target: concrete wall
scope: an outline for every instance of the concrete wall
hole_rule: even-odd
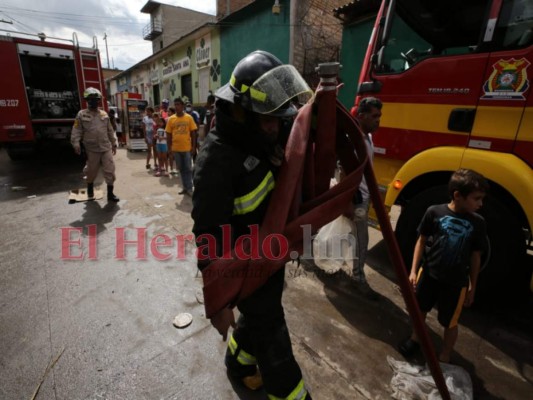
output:
[[[220,65],[220,41],[218,28],[214,28],[206,28],[192,35],[173,45],[156,59],[150,62],[150,77],[149,82],[143,95],[152,105],[160,103],[165,97],[171,101],[176,98],[186,96],[196,105],[205,105],[209,92],[213,92],[221,86]],[[190,82],[190,86],[186,87],[186,82]]]
[[[224,19],[220,27],[221,59],[222,84],[227,83],[236,64],[249,53],[259,49],[267,51],[277,56],[282,62],[287,63],[289,59],[289,0],[281,0],[282,7],[280,14],[272,14],[273,0],[256,0],[253,4]]]
[[[297,0],[296,12],[294,28],[294,46],[293,63],[309,83],[314,86],[318,81],[315,70],[319,63],[334,61],[339,61],[342,36],[342,24],[333,14],[333,9],[346,4],[347,0]]]
[[[309,83],[313,86],[319,81],[314,70],[320,62],[339,61],[342,37],[342,25],[340,20],[334,17],[333,9],[346,4],[346,0],[280,0],[280,14],[272,14],[273,0],[257,0],[222,20],[221,33],[222,77],[226,83],[234,67],[239,60],[249,52],[258,49],[270,51],[284,62],[291,60],[293,65],[298,69]],[[225,10],[226,0],[218,0],[217,18]],[[249,1],[242,1],[230,0],[231,5],[236,9]],[[291,30],[293,38],[293,53],[291,58],[290,51]],[[295,13],[291,21],[291,12]]]
[[[375,15],[366,19],[345,27],[343,34],[341,56],[340,61],[343,66],[340,73],[340,77],[345,86],[339,92],[339,99],[348,110],[353,106],[358,86],[359,77],[363,62],[370,38],[375,19]]]
[[[152,41],[152,51],[155,53],[168,46],[191,31],[195,28],[204,25],[206,22],[214,20],[214,16],[180,7],[176,7],[163,4],[152,13],[151,18],[162,20],[163,33]]]
[[[209,92],[213,93],[223,84],[221,80],[221,59],[220,36],[218,27],[211,30],[209,36],[211,42],[210,45],[210,56],[209,63],[207,66],[205,59],[200,64],[197,60],[198,54],[196,51],[194,57],[195,73],[193,81],[193,103],[202,105],[206,103]],[[201,47],[202,38],[196,39],[196,49],[199,50],[199,44]]]
[[[177,7],[162,5],[151,13],[156,16],[159,9],[164,20],[162,41],[169,41],[171,45],[162,50],[157,49],[155,58],[143,63],[147,78],[138,89],[148,101],[157,102],[164,98],[172,99],[183,94],[183,76],[190,75],[191,87],[191,101],[198,105],[206,102],[206,93],[213,92],[228,81],[235,66],[246,54],[258,49],[266,50],[276,55],[284,63],[291,61],[313,87],[318,81],[314,68],[321,62],[339,61],[342,36],[342,22],[333,16],[333,9],[345,4],[347,0],[280,0],[280,14],[272,14],[273,0],[229,0],[231,15],[224,17],[227,0],[217,0],[217,16],[222,17],[218,26],[192,33],[178,42],[184,29],[190,32],[191,28],[186,29],[179,22],[184,18],[189,18],[192,23],[197,24],[200,17],[210,21],[213,16]],[[208,65],[196,65],[196,51],[200,38],[211,30],[211,54]],[[122,84],[118,84],[118,90],[131,89],[130,76],[125,82],[125,77],[121,77]],[[170,64],[182,63],[187,58],[188,67],[175,70],[168,70]],[[291,55],[291,34],[293,39],[293,54]],[[159,95],[154,90],[154,85],[158,85]],[[295,12],[291,20],[291,11]],[[159,37],[153,43],[159,43]],[[347,98],[354,98],[351,93]]]

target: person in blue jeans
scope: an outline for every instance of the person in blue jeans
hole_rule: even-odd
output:
[[[176,165],[179,169],[183,187],[179,194],[184,194],[192,196],[193,192],[192,167],[192,156],[196,151],[196,146],[197,126],[192,116],[184,112],[184,101],[180,98],[175,98],[174,103],[176,113],[169,118],[165,130],[168,135],[168,146],[174,154]]]
[[[158,126],[155,137],[157,154],[159,159],[160,170],[156,172],[155,176],[160,176],[162,175],[168,177],[170,176],[169,173],[167,157],[168,150],[167,143],[167,134],[165,131],[165,121],[162,117],[157,120]]]
[[[155,123],[154,120],[154,111],[153,107],[147,107],[145,111],[146,113],[142,120],[142,126],[144,137],[147,147],[146,169],[149,170],[151,166],[150,161],[153,154],[154,160],[154,167],[156,171],[158,170],[156,150],[155,151],[154,140]]]
[[[368,249],[369,240],[368,223],[368,214],[370,202],[370,195],[367,184],[364,177],[353,200],[354,213],[352,218],[356,228],[354,234],[357,241],[356,253],[356,257],[353,261],[353,281],[355,290],[364,297],[373,301],[379,300],[379,296],[368,284],[364,270]],[[382,108],[382,102],[378,99],[374,97],[367,97],[362,99],[357,109],[357,113],[356,118],[360,125],[371,162],[373,158],[373,147],[372,134],[379,128]]]

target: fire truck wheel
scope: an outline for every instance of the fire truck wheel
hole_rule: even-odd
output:
[[[31,159],[35,154],[35,147],[31,145],[6,145],[6,151],[9,157],[13,161]]]
[[[418,236],[417,231],[418,226],[425,212],[429,206],[436,204],[440,204],[448,202],[449,198],[446,185],[440,185],[425,190],[419,193],[403,205],[395,230],[396,236],[404,261],[408,273],[410,272],[415,244]]]
[[[484,200],[484,204],[479,213],[485,218],[490,247],[490,258],[486,261],[486,268],[480,273],[476,295],[476,301],[485,304],[513,302],[527,295],[531,276],[531,268],[526,266],[526,241],[520,224],[518,220],[504,203],[489,193]]]

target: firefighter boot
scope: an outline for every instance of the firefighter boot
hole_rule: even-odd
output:
[[[87,194],[88,200],[93,200],[94,198],[94,190],[93,183],[88,183],[87,186]]]
[[[225,363],[229,377],[244,385],[247,388],[254,391],[258,389],[263,386],[263,383],[261,375],[259,371],[255,365],[244,365],[239,363],[228,347],[226,352]]]
[[[247,376],[241,379],[244,386],[253,391],[257,390],[263,386],[263,381],[259,369],[257,369],[255,374],[251,376]]]
[[[115,196],[113,192],[114,186],[112,185],[107,185],[107,200],[110,201],[114,202],[118,202],[121,200],[116,196]]]

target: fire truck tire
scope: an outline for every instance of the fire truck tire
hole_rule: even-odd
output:
[[[486,261],[486,266],[479,276],[476,300],[485,304],[514,302],[527,294],[531,277],[531,268],[526,266],[526,241],[519,221],[507,206],[499,199],[489,193],[485,199],[484,204],[479,213],[485,218],[490,247],[490,259]]]
[[[417,230],[419,224],[427,208],[432,205],[446,203],[449,199],[446,185],[440,185],[424,190],[413,197],[407,204],[403,205],[395,230],[397,240],[404,260],[405,266],[408,272],[410,272],[414,249],[418,235]]]
[[[35,155],[35,146],[31,145],[6,145],[6,151],[10,159],[14,161],[28,159]]]

